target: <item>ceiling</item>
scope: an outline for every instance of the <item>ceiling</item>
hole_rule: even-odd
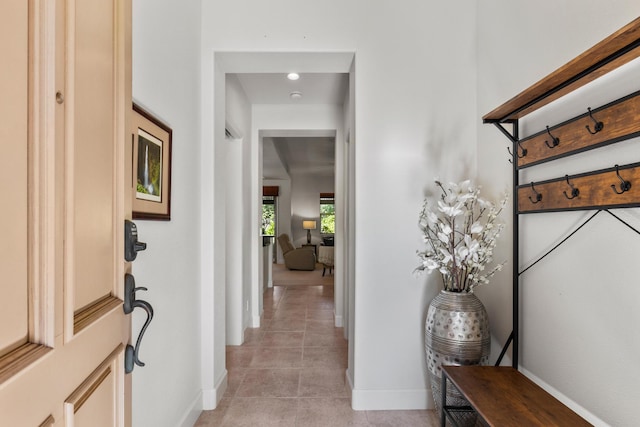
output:
[[[320,104],[343,105],[348,89],[348,73],[302,73],[297,81],[288,80],[285,73],[235,73],[251,104],[305,105]],[[335,168],[335,137],[325,136],[295,136],[274,134],[263,138],[263,179],[286,179],[293,173],[311,173],[323,175],[333,175]],[[295,91],[301,94],[300,99],[291,99],[290,94]]]
[[[236,75],[251,104],[332,104],[339,105],[343,104],[348,86],[348,73],[301,73],[299,79],[294,81],[288,79],[284,73],[237,73]],[[302,96],[300,99],[291,99],[290,94],[295,91],[300,92]]]
[[[293,174],[313,174],[327,176],[333,176],[335,172],[335,137],[264,137],[263,142],[263,179],[285,179]]]

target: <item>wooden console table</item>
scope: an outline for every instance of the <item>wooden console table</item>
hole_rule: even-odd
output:
[[[484,421],[485,425],[502,427],[506,426],[592,426],[570,409],[541,388],[517,370],[511,367],[473,366],[442,366],[442,400],[441,426],[445,427],[447,417],[453,425],[457,425],[454,415],[455,412],[475,410]],[[471,407],[454,407],[446,405],[446,394],[447,380],[453,384],[467,400]]]

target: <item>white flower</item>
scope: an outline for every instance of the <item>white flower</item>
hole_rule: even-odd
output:
[[[478,234],[482,232],[483,228],[482,224],[478,223],[480,222],[476,222],[472,224],[470,228],[470,233],[474,234]]]
[[[460,202],[459,202],[453,205],[454,206],[448,205],[442,201],[438,201],[438,204],[439,210],[449,217],[454,217],[458,216],[463,213],[462,208],[464,203]]]
[[[426,270],[430,273],[438,269],[443,278],[445,291],[470,292],[475,286],[489,282],[489,278],[502,269],[503,263],[497,265],[487,273],[484,272],[486,266],[492,262],[497,239],[504,226],[496,220],[506,204],[506,198],[496,205],[479,197],[480,190],[468,180],[458,183],[443,184],[436,180],[436,184],[442,192],[434,207],[426,199],[420,215],[419,225],[427,245],[427,251],[418,252],[422,262],[415,270]]]
[[[435,261],[435,260],[431,258],[428,258],[423,261],[423,267],[429,271],[430,272],[438,268],[439,267],[439,263]]]
[[[441,263],[445,265],[453,260],[453,257],[446,248],[439,248],[440,251],[443,256],[442,260],[441,258]]]

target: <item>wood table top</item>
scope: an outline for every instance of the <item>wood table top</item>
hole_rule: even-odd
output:
[[[449,379],[490,426],[581,426],[590,426],[592,425],[517,370],[511,367],[475,366],[442,366],[443,370]]]

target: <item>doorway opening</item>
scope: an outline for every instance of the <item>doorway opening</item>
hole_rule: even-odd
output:
[[[212,236],[224,234],[230,223],[240,222],[239,232],[233,236],[228,236],[223,246],[217,240],[213,242],[211,251],[214,256],[214,265],[210,272],[205,265],[203,277],[212,276],[214,296],[221,289],[242,289],[242,297],[232,307],[220,304],[220,299],[213,300],[213,314],[202,321],[212,323],[214,332],[210,345],[204,344],[204,363],[208,363],[207,351],[212,353],[214,386],[224,380],[224,368],[214,356],[226,342],[225,328],[216,327],[212,319],[220,319],[220,311],[236,310],[242,313],[242,329],[247,330],[260,326],[261,307],[264,285],[264,265],[262,233],[262,207],[269,208],[262,195],[264,180],[262,159],[266,139],[271,138],[333,137],[335,158],[334,197],[335,223],[334,237],[335,251],[333,324],[338,327],[345,326],[344,336],[350,338],[348,347],[352,347],[353,329],[352,280],[346,281],[353,276],[353,248],[354,233],[347,221],[353,217],[353,183],[355,158],[353,149],[347,145],[347,135],[353,136],[354,119],[353,84],[355,80],[354,53],[214,53],[213,88],[214,145],[212,150],[217,166],[213,172],[214,194],[224,191],[228,201],[229,197],[225,172],[231,169],[242,171],[232,175],[242,181],[233,184],[236,210],[211,208],[214,219]],[[249,100],[247,92],[251,90],[239,82],[250,74],[259,75],[254,77],[267,79],[285,76],[295,68],[302,80],[314,74],[342,74],[348,83],[342,92],[343,98],[338,104],[315,104],[295,101],[286,93],[287,102],[269,103],[263,100]],[[231,121],[243,136],[241,148],[234,147],[242,154],[233,157],[233,164],[228,163],[220,124]],[[291,236],[297,239],[302,227],[302,219],[316,219],[320,225],[319,191],[312,196],[315,213],[300,212],[300,221],[290,221]],[[274,236],[283,232],[281,213],[286,198],[282,193],[274,200],[275,216]],[[229,250],[236,251],[233,256],[237,263],[226,262],[222,270],[218,267],[220,260],[215,254],[228,258]],[[311,92],[302,92],[302,100],[309,100]],[[278,247],[276,256],[278,261],[281,255]],[[316,235],[321,241],[320,226]],[[306,229],[302,238],[306,242]],[[350,361],[348,371],[353,369]],[[235,283],[228,280],[235,277]]]

